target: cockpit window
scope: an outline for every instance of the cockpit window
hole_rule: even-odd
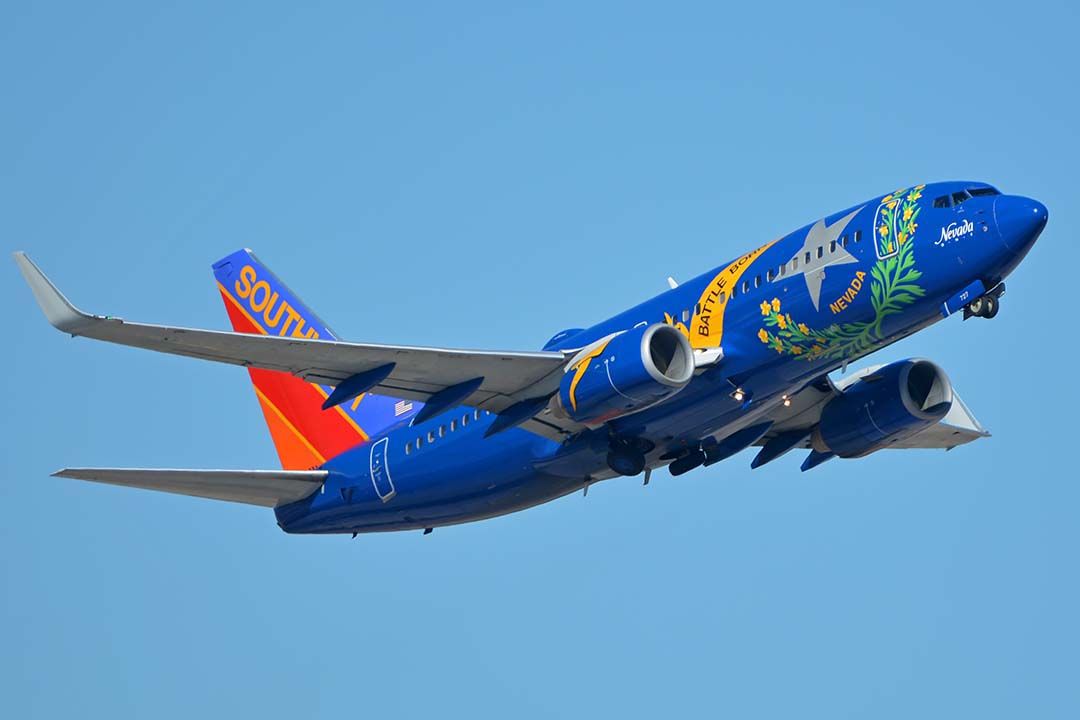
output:
[[[963,202],[971,198],[966,191],[960,191],[952,193],[953,203],[954,205],[958,205]]]
[[[970,188],[968,191],[972,197],[976,197],[1000,195],[1000,192],[994,188],[990,187],[978,187],[976,188]]]
[[[950,196],[946,195],[937,198],[934,200],[933,205],[934,208],[947,208],[951,206]]]

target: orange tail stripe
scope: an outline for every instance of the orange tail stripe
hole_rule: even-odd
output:
[[[320,406],[327,395],[319,387],[287,373],[256,369],[249,370],[256,392],[279,413],[278,420],[284,420],[305,446],[325,460],[338,455],[367,440],[367,435],[338,407],[335,411],[323,411]],[[218,284],[234,331],[266,335],[264,330],[224,288]],[[290,464],[301,461],[295,450],[289,450]],[[311,455],[306,455],[302,462],[310,463],[294,469],[305,469],[310,466]],[[279,455],[285,464],[284,452],[279,448]],[[275,433],[274,439],[277,446],[279,436]],[[266,417],[269,425],[271,421],[269,413]]]

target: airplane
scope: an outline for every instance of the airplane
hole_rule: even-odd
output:
[[[750,464],[756,469],[796,449],[804,449],[803,472],[834,458],[855,459],[886,449],[954,448],[989,435],[965,406],[943,369],[925,358],[903,359],[846,374],[848,364],[950,316],[991,319],[999,312],[1005,278],[1019,265],[1047,224],[1047,208],[1035,199],[1003,194],[987,183],[954,181],[906,187],[834,213],[680,284],[669,277],[669,290],[591,327],[562,330],[537,351],[511,352],[355,343],[340,338],[248,249],[236,251],[212,266],[233,332],[152,325],[85,313],[72,305],[24,252],[14,257],[49,323],[66,334],[246,367],[279,458],[281,470],[67,468],[59,476],[270,507],[286,533],[352,533],[431,529],[518,512],[619,476],[642,476],[647,485],[654,470],[666,466],[673,477],[715,464],[753,446],[760,448]]]

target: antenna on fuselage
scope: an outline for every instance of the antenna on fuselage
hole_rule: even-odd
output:
[[[671,276],[667,276],[667,282],[670,289],[676,289],[680,284]]]

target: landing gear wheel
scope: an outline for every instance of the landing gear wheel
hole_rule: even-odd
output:
[[[974,316],[983,317],[986,310],[986,302],[988,298],[986,296],[982,296],[972,301],[968,306],[970,313]]]
[[[611,450],[607,456],[607,463],[610,469],[619,474],[625,476],[635,476],[640,474],[644,470],[645,464],[645,458],[644,454],[628,448],[627,449]]]
[[[985,296],[985,307],[981,316],[987,319],[992,319],[998,314],[999,308],[999,303],[997,299],[991,296]]]

